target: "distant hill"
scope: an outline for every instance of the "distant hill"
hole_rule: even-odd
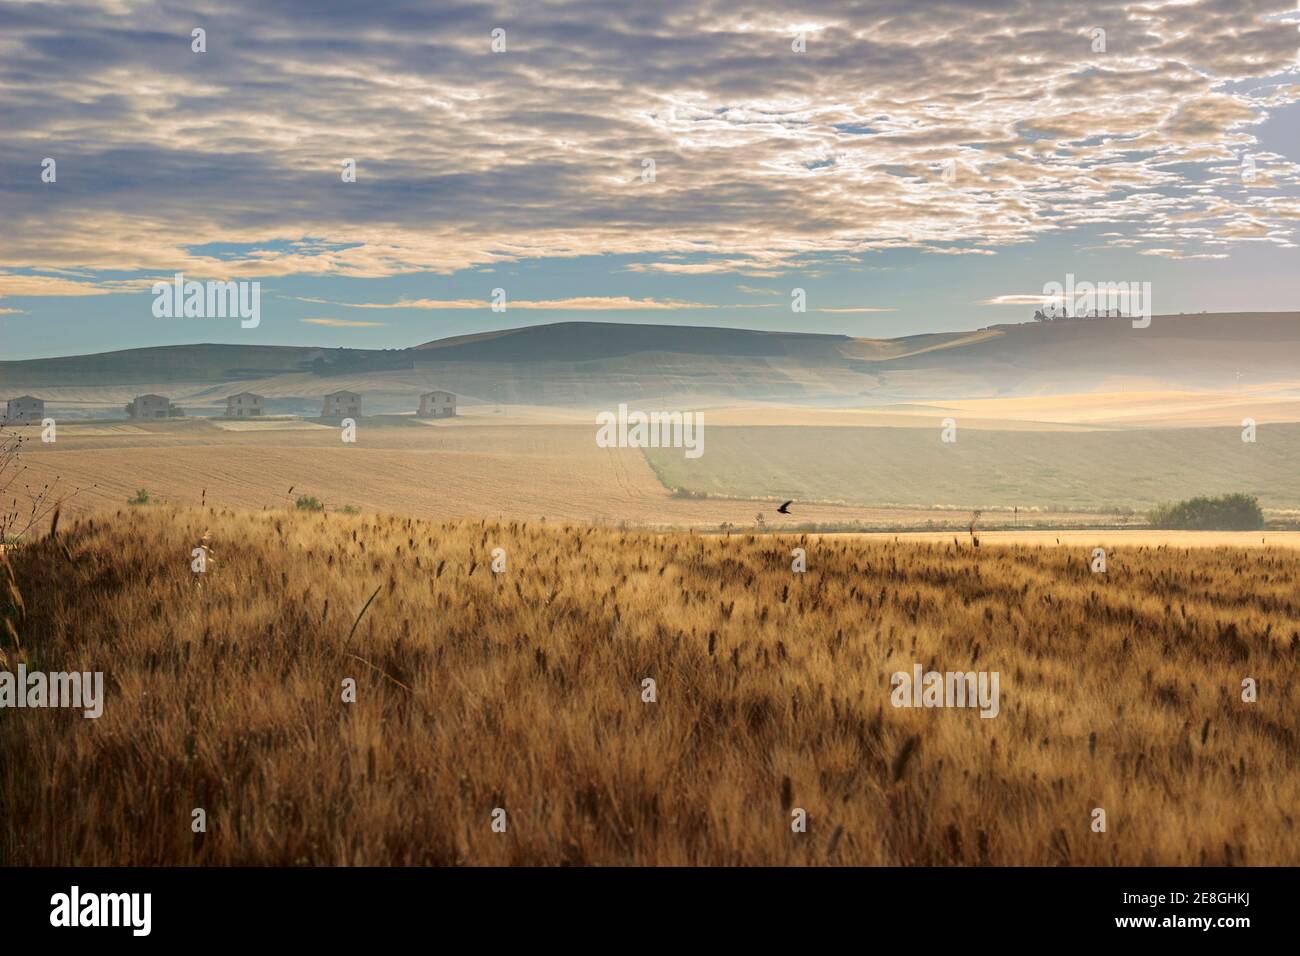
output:
[[[1300,312],[1154,316],[1149,328],[1135,329],[1127,319],[1080,320],[993,326],[986,337],[972,338],[956,347],[900,356],[887,363],[892,373],[918,373],[941,379],[946,372],[972,377],[1005,392],[1044,393],[1095,389],[1113,383],[1146,381],[1172,387],[1202,389],[1300,380]]]
[[[827,334],[759,331],[728,328],[586,322],[566,322],[436,340],[413,348],[419,355],[418,361],[477,362],[586,362],[625,357],[641,353],[665,353],[715,357],[758,358],[800,357],[825,360],[839,358],[838,347],[853,340],[849,336]]]
[[[283,346],[197,344],[193,345],[152,347],[85,355],[0,362],[0,386],[110,385],[178,381],[238,381],[262,377],[284,371],[300,371],[329,350]]]
[[[498,401],[512,404],[589,405],[623,400],[704,402],[744,399],[842,405],[1159,387],[1196,390],[1266,385],[1300,388],[1300,312],[1155,316],[1149,328],[1135,330],[1126,318],[997,325],[982,330],[872,339],[836,335],[685,326],[582,322],[565,322],[447,338],[397,350],[221,345],[170,346],[70,357],[0,362],[0,396],[20,390],[47,394],[54,402],[116,404],[140,388],[165,389],[188,407],[215,407],[228,394],[249,388],[267,395],[283,410],[305,407],[329,390],[348,388],[366,392],[371,411],[407,410],[412,396],[435,386],[458,392],[466,403]]]

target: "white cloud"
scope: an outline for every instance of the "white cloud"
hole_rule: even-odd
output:
[[[555,311],[670,311],[720,308],[720,306],[706,303],[656,299],[641,299],[619,296],[589,296],[548,300],[506,300],[507,310],[517,309]],[[388,303],[356,303],[336,302],[315,298],[301,298],[304,302],[362,309],[475,310],[489,310],[493,304],[488,300],[456,299],[443,300],[433,299],[403,299]]]
[[[305,318],[298,320],[304,323],[335,328],[367,328],[383,326],[387,323],[368,321],[350,320],[323,317],[319,318]]]
[[[852,308],[821,308],[813,310],[814,312],[841,314],[891,313],[898,310],[892,308],[856,307]]]

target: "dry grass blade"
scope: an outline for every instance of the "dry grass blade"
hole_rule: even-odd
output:
[[[919,735],[912,735],[905,742],[899,750],[894,759],[891,766],[891,777],[894,782],[900,780],[917,749],[920,741]]]
[[[346,642],[350,642],[362,618],[382,588],[380,584],[367,600],[359,612],[349,632]]]

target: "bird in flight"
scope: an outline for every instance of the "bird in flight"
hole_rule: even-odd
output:
[[[787,500],[777,509],[779,513],[784,514],[789,514],[789,506],[794,502],[791,500]]]

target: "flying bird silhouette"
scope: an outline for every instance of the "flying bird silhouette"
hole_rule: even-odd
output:
[[[784,514],[789,514],[789,506],[794,502],[791,500],[787,500],[777,509],[779,513]]]

